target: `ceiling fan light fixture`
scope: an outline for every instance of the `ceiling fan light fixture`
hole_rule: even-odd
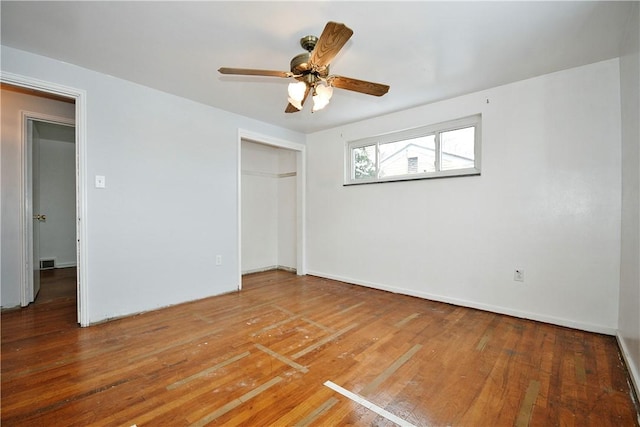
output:
[[[296,100],[290,97],[288,97],[288,102],[297,109],[300,110],[302,110],[303,106],[302,105],[301,100]]]
[[[320,84],[316,86],[314,92],[313,96],[313,100],[314,104],[313,105],[312,112],[319,111],[327,106],[332,96],[333,90],[332,86],[325,86]]]
[[[222,67],[218,70],[220,74],[228,75],[261,76],[287,78],[293,78],[297,81],[290,83],[288,87],[288,99],[289,103],[284,110],[285,113],[293,113],[303,109],[303,104],[311,91],[314,103],[312,111],[317,111],[326,107],[332,95],[333,87],[376,96],[382,96],[388,92],[390,86],[382,84],[335,75],[330,75],[329,70],[330,64],[333,59],[341,50],[353,34],[352,30],[342,23],[328,21],[320,37],[312,36],[303,37],[299,42],[306,52],[295,56],[290,62],[290,71],[276,71],[272,70]]]
[[[302,104],[307,87],[306,83],[302,82],[293,82],[288,85],[289,102],[297,108],[302,109],[301,102]]]

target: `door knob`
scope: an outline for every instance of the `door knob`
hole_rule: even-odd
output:
[[[33,215],[33,219],[37,220],[41,222],[46,222],[46,215],[42,214],[36,214],[38,215]]]

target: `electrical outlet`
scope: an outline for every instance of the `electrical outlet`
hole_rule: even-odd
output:
[[[216,255],[215,264],[218,266],[222,265],[222,256],[220,255]]]
[[[514,281],[517,281],[524,282],[524,270],[520,268],[516,268],[514,271]]]

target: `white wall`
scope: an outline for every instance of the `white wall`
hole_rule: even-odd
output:
[[[640,117],[639,95],[640,91],[640,6],[635,2],[633,16],[630,22],[620,61],[622,120],[622,215],[620,288],[618,338],[637,390],[640,394],[640,191],[640,131],[638,122]]]
[[[247,273],[282,267],[296,269],[296,156],[294,151],[269,146],[249,141],[242,141],[241,153],[242,163],[242,272]]]
[[[87,216],[85,220],[87,235],[88,312],[90,323],[235,290],[238,286],[237,138],[239,128],[303,144],[304,136],[292,131],[276,127],[96,72],[3,46],[1,70],[87,91]],[[92,182],[97,174],[106,176],[106,189],[95,189]],[[6,269],[16,269],[20,266],[5,261],[8,256],[3,245],[2,256],[3,275]],[[14,211],[19,207],[3,196],[3,209]],[[5,284],[3,279],[3,299],[5,286],[13,293],[19,284],[12,282]],[[222,255],[223,265],[215,267],[215,255]],[[18,227],[15,221],[5,225],[11,229]],[[15,168],[6,171],[6,175],[15,175]],[[5,164],[3,152],[3,183],[4,187]]]
[[[314,134],[308,136],[307,217],[308,273],[373,287],[595,331],[614,333],[618,322],[618,292],[620,257],[620,112],[619,65],[616,59],[523,81]],[[482,113],[482,176],[353,186],[343,186],[345,143],[351,140]],[[525,283],[513,281],[515,267],[525,269]]]
[[[1,307],[12,307],[20,305],[20,267],[22,263],[21,234],[19,225],[21,220],[20,202],[21,194],[21,178],[20,167],[22,163],[21,154],[21,110],[39,113],[71,119],[75,118],[75,105],[68,103],[39,97],[3,89],[1,94],[2,122],[0,151],[1,167],[1,192],[0,197],[2,209],[0,234],[1,238],[0,278],[1,276],[0,303]]]
[[[284,149],[279,149],[278,153],[279,157],[278,162],[279,168],[278,191],[278,266],[291,269],[297,269],[297,179],[296,151]]]
[[[47,218],[45,222],[40,223],[40,244],[39,253],[41,259],[54,258],[58,268],[76,266],[76,204],[75,197],[76,193],[75,182],[75,146],[74,141],[64,141],[40,138],[39,181],[40,213],[46,214]]]
[[[278,243],[278,205],[277,201],[278,189],[278,160],[277,149],[268,146],[247,141],[242,141],[241,153],[242,165],[242,209],[242,272],[247,273],[267,269],[276,268],[278,261],[277,247]]]

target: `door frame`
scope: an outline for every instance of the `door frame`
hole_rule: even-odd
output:
[[[21,293],[21,306],[25,307],[36,299],[35,290],[34,271],[39,268],[34,263],[34,254],[36,250],[34,246],[33,219],[33,182],[34,184],[33,174],[37,172],[33,167],[33,129],[35,122],[43,122],[66,126],[75,127],[75,120],[41,113],[21,110],[21,156],[22,160],[21,193],[23,213],[20,224],[24,224],[22,238],[25,244],[23,245],[24,275],[22,280]],[[30,129],[29,122],[33,123]]]
[[[21,75],[2,71],[0,75],[0,81],[7,84],[69,98],[75,99],[75,116],[76,198],[76,221],[77,293],[77,320],[81,327],[89,326],[88,296],[89,284],[88,280],[87,229],[87,197],[86,124],[86,91]],[[22,160],[20,165],[21,171],[21,198],[20,202],[21,216],[21,246],[22,262],[20,287],[23,307],[28,294],[28,288],[27,268],[32,262],[27,256],[28,245],[26,228],[31,225],[32,218],[27,219],[26,182],[26,139],[25,120],[22,124],[21,150]]]
[[[238,290],[242,289],[242,203],[241,205],[242,193],[241,185],[242,179],[242,141],[244,140],[274,147],[291,150],[296,152],[296,231],[297,238],[296,249],[296,269],[297,275],[306,275],[306,215],[305,211],[306,201],[306,145],[276,138],[251,131],[239,129],[237,143],[237,208],[238,216],[237,220],[238,244]]]

